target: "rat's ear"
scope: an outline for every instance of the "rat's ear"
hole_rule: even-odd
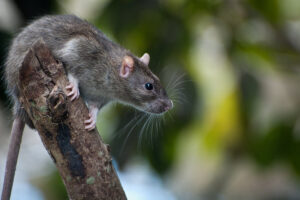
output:
[[[140,59],[141,63],[142,61],[147,67],[150,61],[150,55],[148,53],[144,53],[144,54]]]
[[[132,57],[128,56],[124,56],[122,63],[122,65],[120,69],[120,76],[124,78],[127,78],[133,70],[134,66],[134,61]]]

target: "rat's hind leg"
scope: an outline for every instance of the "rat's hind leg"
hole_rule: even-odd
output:
[[[89,131],[90,131],[96,128],[97,116],[99,109],[95,104],[88,104],[89,112],[89,119],[88,119],[84,121],[85,125],[85,129]]]
[[[66,95],[71,98],[71,102],[72,101],[78,98],[80,94],[78,86],[78,81],[75,77],[70,74],[68,74],[69,83],[66,87],[66,89],[70,92]]]

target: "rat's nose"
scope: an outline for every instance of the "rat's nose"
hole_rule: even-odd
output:
[[[173,108],[173,101],[172,100],[168,100],[165,107],[165,111],[167,111]]]

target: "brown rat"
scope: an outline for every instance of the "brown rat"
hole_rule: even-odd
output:
[[[166,111],[172,108],[173,104],[168,97],[157,76],[154,75],[148,67],[150,56],[146,53],[140,58],[133,55],[130,51],[111,41],[99,30],[94,26],[87,22],[73,15],[57,15],[53,16],[46,16],[33,22],[25,28],[17,36],[14,40],[10,49],[5,70],[5,76],[9,93],[13,97],[14,103],[14,114],[21,117],[27,124],[33,127],[32,123],[18,101],[19,92],[17,86],[20,66],[27,52],[38,39],[42,38],[57,59],[63,62],[69,78],[70,85],[66,88],[70,90],[69,96],[72,100],[78,97],[79,93],[88,105],[90,112],[90,118],[85,121],[86,129],[90,130],[95,127],[97,113],[100,108],[109,102],[115,100],[122,103],[130,105],[145,112],[158,114]]]
[[[15,119],[13,125],[12,134],[6,166],[5,176],[2,193],[1,200],[8,200],[10,196],[19,149],[24,126],[24,122],[34,129],[32,122],[18,100],[19,96],[18,86],[19,74],[19,70],[27,52],[37,40],[42,39],[52,52],[56,59],[64,63],[65,68],[69,78],[70,84],[66,87],[69,91],[68,95],[72,101],[77,98],[80,94],[89,107],[90,114],[89,118],[84,122],[86,130],[91,130],[95,128],[98,110],[102,108],[107,103],[114,100],[134,107],[145,112],[159,114],[165,112],[173,107],[173,103],[168,97],[159,80],[151,71],[148,66],[151,57],[146,53],[140,58],[136,57],[129,51],[108,39],[102,32],[92,25],[85,21],[73,15],[57,15],[55,16],[46,16],[33,22],[22,30],[13,41],[7,58],[5,72],[5,77],[9,94],[12,98],[14,103],[14,113]]]

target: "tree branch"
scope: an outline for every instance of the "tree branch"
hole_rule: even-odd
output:
[[[81,199],[103,199],[107,200],[112,199],[126,199],[126,197],[119,180],[112,165],[111,158],[108,145],[104,144],[97,130],[87,132],[84,127],[84,120],[88,118],[88,110],[82,99],[80,98],[71,102],[66,94],[67,92],[65,88],[68,82],[62,63],[56,61],[49,50],[45,45],[43,41],[39,40],[27,54],[20,70],[20,83],[19,87],[20,91],[20,101],[31,119],[41,138],[44,145],[57,167],[65,185],[70,199],[76,200]]]

